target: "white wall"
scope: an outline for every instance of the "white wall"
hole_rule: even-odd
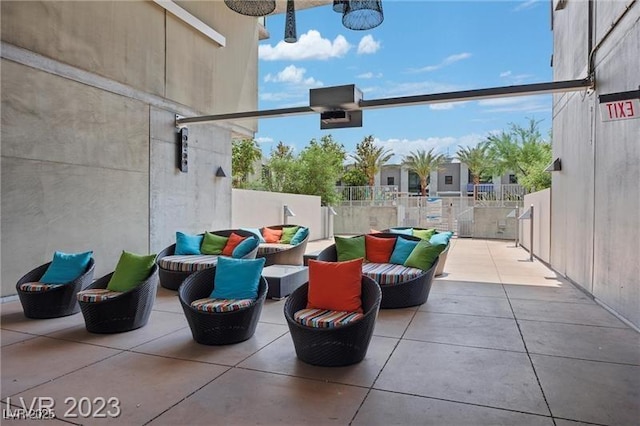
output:
[[[283,224],[283,206],[287,205],[297,216],[288,218],[288,223],[308,227],[310,231],[310,240],[323,239],[323,222],[321,210],[321,198],[316,196],[292,194],[236,189],[232,189],[232,228],[249,227],[260,227]]]
[[[533,224],[534,228],[533,243],[533,252],[535,256],[547,263],[550,263],[551,234],[551,189],[546,189],[538,192],[525,195],[524,202],[524,210],[519,213],[520,214],[530,208],[532,204],[534,207],[534,213]],[[519,243],[530,251],[531,243],[531,238],[530,234],[531,220],[519,220]]]

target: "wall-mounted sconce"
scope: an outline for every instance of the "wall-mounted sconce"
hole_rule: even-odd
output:
[[[188,172],[188,128],[184,127],[179,129],[178,133],[177,156],[177,166],[180,171],[184,173]]]
[[[283,224],[287,224],[288,222],[288,218],[290,217],[294,217],[296,216],[294,212],[286,205],[284,205],[283,208]]]
[[[557,171],[561,171],[562,169],[561,160],[560,158],[556,158],[545,170],[545,171],[550,172]]]
[[[227,176],[225,172],[221,166],[220,165],[216,171],[215,176],[220,178],[225,177]]]

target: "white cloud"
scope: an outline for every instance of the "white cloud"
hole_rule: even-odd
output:
[[[458,103],[446,102],[448,103],[444,103],[430,104],[429,107],[430,109],[435,110],[448,110],[453,109],[456,105]]]
[[[365,72],[367,73],[363,73],[356,76],[356,78],[365,79],[381,78],[384,75],[381,73]]]
[[[265,143],[270,143],[274,142],[273,138],[269,137],[258,137],[254,139],[261,144]]]
[[[512,10],[517,12],[528,9],[532,8],[541,0],[524,0],[516,7]]]
[[[498,75],[502,78],[508,77],[513,74],[512,73],[510,70],[503,72]]]
[[[463,89],[459,86],[431,81],[421,81],[423,82],[390,83],[380,91],[382,96],[406,96],[419,95],[431,93],[437,93],[461,90]]]
[[[442,154],[454,156],[459,146],[475,146],[487,136],[474,133],[460,137],[446,136],[448,137],[432,137],[415,139],[397,138],[393,138],[385,140],[375,139],[376,145],[381,146],[385,149],[390,149],[395,155],[390,163],[400,164],[407,155],[419,149],[428,151],[433,148],[435,154]]]
[[[532,80],[535,76],[532,74],[513,74],[511,70],[510,70],[499,73],[500,78],[504,79],[510,84],[522,84]]]
[[[539,112],[547,112],[551,111],[552,100],[551,95],[536,95],[532,96],[527,96],[487,99],[478,101],[478,106],[484,107],[483,112],[490,113],[515,112],[528,112],[532,113]]]
[[[376,53],[380,49],[381,45],[380,41],[375,41],[372,35],[365,35],[360,41],[358,45],[357,52],[359,54],[371,54]]]
[[[321,86],[324,84],[312,77],[305,78],[306,69],[301,67],[297,67],[294,65],[289,65],[281,71],[276,74],[277,75],[267,74],[264,78],[264,82],[270,82],[294,84],[301,86],[314,87]]]
[[[322,37],[319,31],[315,30],[311,30],[300,36],[297,43],[287,43],[283,41],[278,42],[275,46],[268,44],[263,44],[259,45],[259,59],[268,61],[281,60],[326,60],[332,58],[336,58],[343,57],[352,47],[342,35],[338,35],[333,41]]]
[[[407,71],[413,73],[429,72],[437,70],[457,62],[466,59],[470,58],[472,55],[466,52],[455,54],[449,56],[439,63],[434,65],[430,65],[425,67],[419,68],[412,68]]]
[[[299,98],[304,94],[300,93],[295,93],[283,92],[263,92],[258,95],[262,101],[275,102],[279,102]]]

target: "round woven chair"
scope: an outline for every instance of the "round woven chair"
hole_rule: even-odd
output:
[[[129,331],[142,327],[147,324],[155,299],[158,281],[158,266],[154,264],[148,278],[133,289],[127,291],[116,297],[98,302],[79,302],[80,307],[84,318],[87,331],[94,333],[116,333]],[[86,289],[106,289],[113,272],[95,281]]]
[[[307,244],[309,237],[309,233],[302,242],[290,248],[276,252],[262,255],[257,255],[257,257],[265,257],[265,267],[276,264],[279,265],[296,265],[300,266],[303,265],[303,259],[306,249]],[[281,230],[287,227],[295,227],[300,225],[291,225],[275,225],[266,227],[272,229]]]
[[[447,244],[447,245],[444,251],[440,253],[439,258],[434,275],[439,276],[443,274],[449,249],[451,244]],[[402,230],[407,229],[426,230],[429,228],[411,227],[397,227],[393,229],[397,229]],[[386,229],[380,232],[387,233],[391,233],[391,229]],[[436,229],[435,234],[439,233]]]
[[[92,257],[85,272],[77,278],[69,283],[53,287],[45,291],[37,292],[24,291],[20,289],[20,285],[31,282],[38,282],[42,277],[51,263],[51,262],[42,265],[29,272],[20,279],[16,286],[17,293],[23,307],[24,315],[29,318],[40,319],[56,318],[75,314],[80,311],[76,296],[78,292],[86,288],[91,283],[93,279],[95,263]]]
[[[306,308],[308,295],[308,282],[298,288],[287,298],[284,308],[284,313],[296,351],[297,357],[301,360],[309,364],[321,366],[344,366],[360,362],[365,357],[373,332],[382,297],[380,288],[376,282],[368,277],[362,276],[362,305],[364,317],[360,320],[343,326],[332,328],[318,328],[305,326],[294,320],[294,314],[298,311]]]
[[[159,265],[159,261],[164,257],[174,255],[176,244],[172,244],[157,254],[156,261],[159,267],[159,275],[160,285],[167,289],[178,290],[183,281],[194,271],[173,271],[162,268]],[[237,229],[231,229],[229,230],[223,230],[211,231],[212,234],[228,237],[233,233],[245,237],[250,237],[256,235],[248,231]],[[256,248],[242,258],[249,259],[255,259],[258,249]],[[198,235],[205,235],[203,233]]]
[[[388,284],[380,286],[382,293],[382,300],[380,308],[384,309],[397,308],[402,308],[421,305],[425,303],[428,297],[431,288],[434,274],[440,258],[437,258],[430,269],[415,278],[395,284]],[[321,261],[336,262],[338,258],[335,243],[320,252],[317,259]],[[399,234],[389,233],[377,233],[372,235],[379,238],[398,238]],[[402,235],[402,238],[415,241],[421,240],[417,237]]]
[[[194,340],[199,343],[207,345],[223,345],[237,343],[248,339],[253,336],[261,313],[268,289],[268,285],[264,277],[261,277],[258,289],[258,297],[250,306],[236,311],[226,312],[203,312],[192,307],[191,303],[199,299],[207,298],[212,292],[215,285],[214,279],[216,267],[195,272],[187,277],[179,289],[179,299],[190,327]]]

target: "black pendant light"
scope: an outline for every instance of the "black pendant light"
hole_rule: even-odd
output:
[[[240,14],[250,16],[266,16],[275,10],[276,6],[276,0],[224,0],[226,5],[232,10]]]
[[[295,16],[295,9],[294,0],[287,0],[286,17],[285,24],[284,41],[288,43],[293,43],[297,42],[297,36]]]
[[[350,1],[346,0],[334,0],[333,3],[333,10],[336,12],[340,13],[344,13],[346,6],[346,4]]]
[[[348,28],[354,30],[366,30],[374,28],[381,24],[384,19],[381,0],[351,0],[346,3],[342,20],[343,25]]]

